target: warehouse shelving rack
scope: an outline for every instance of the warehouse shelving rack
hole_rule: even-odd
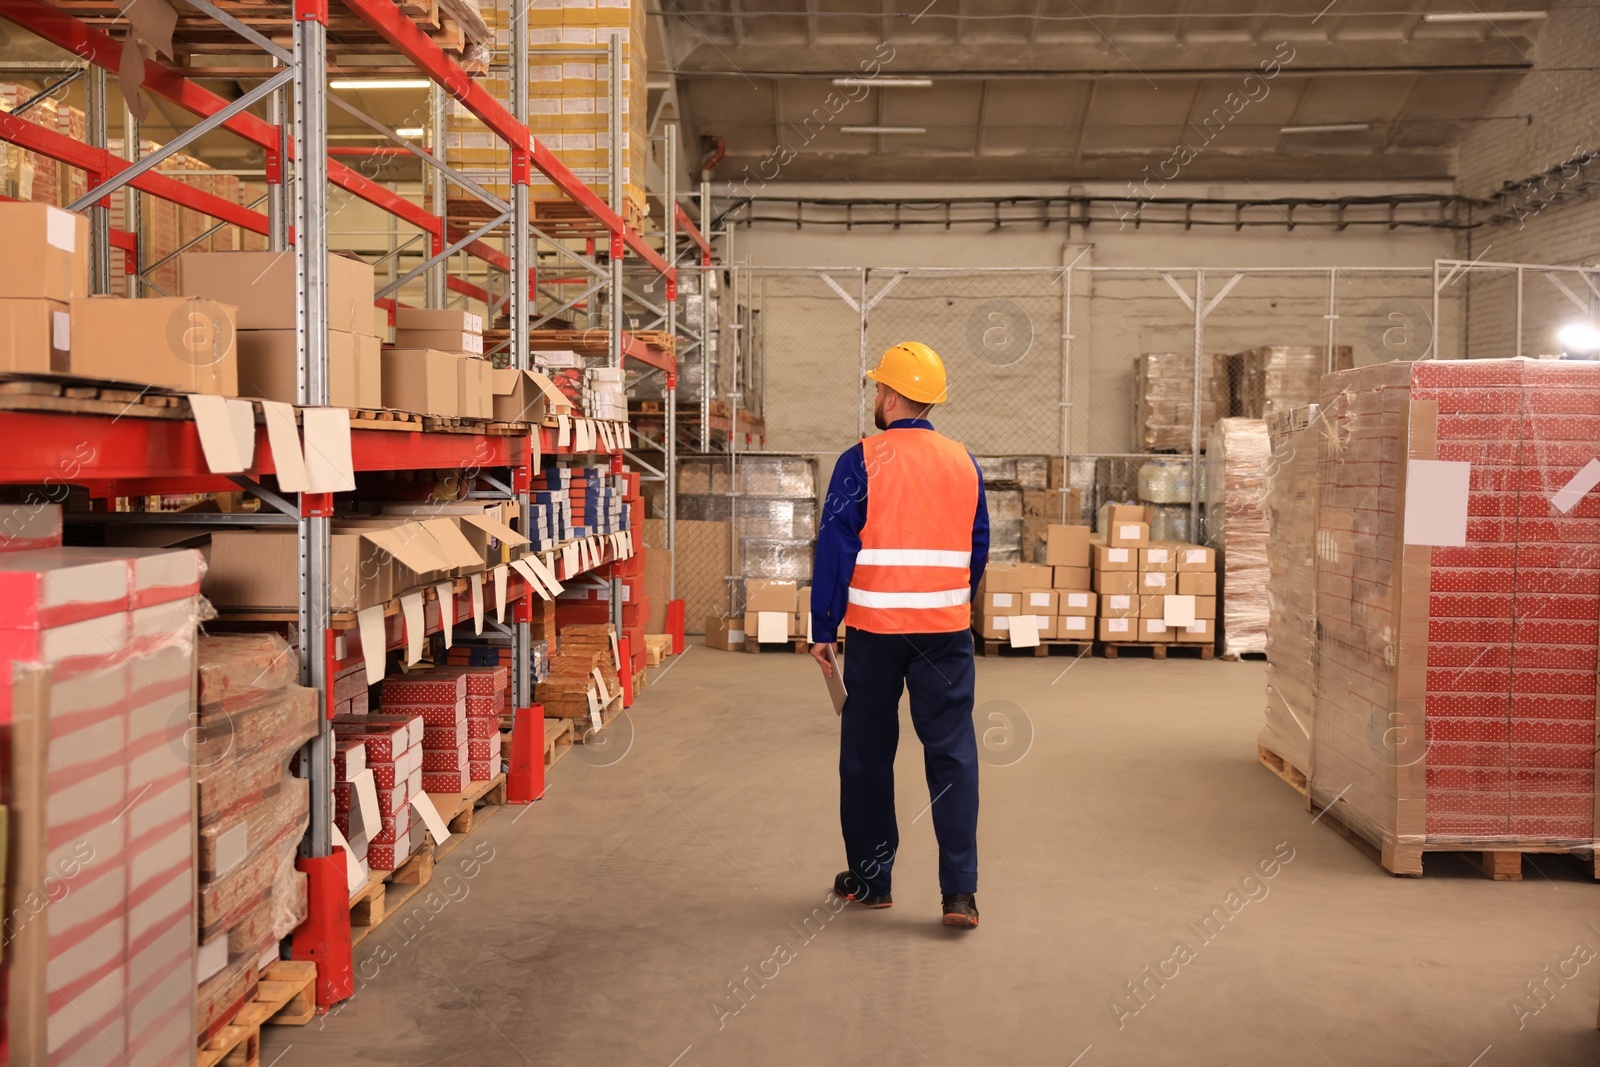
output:
[[[528,43],[525,8],[512,15],[512,108],[497,101],[389,0],[331,0],[358,18],[340,30],[348,43],[352,25],[363,27],[364,44],[387,50],[431,81],[435,131],[447,97],[459,102],[510,148],[510,198],[488,196],[448,164],[384,128],[408,153],[490,204],[494,222],[469,231],[449,224],[437,199],[432,213],[330,157],[327,140],[329,0],[294,0],[287,48],[208,0],[190,0],[190,5],[275,59],[255,88],[231,102],[151,59],[144,64],[144,88],[200,118],[194,127],[135,162],[106,151],[105,72],[120,69],[122,43],[66,11],[39,0],[0,0],[0,16],[73,54],[86,64],[88,145],[14,115],[0,115],[0,139],[87,170],[90,190],[70,207],[90,214],[92,291],[109,292],[111,249],[122,251],[131,277],[141,268],[137,233],[111,230],[107,210],[109,194],[130,187],[265,236],[271,250],[292,251],[299,283],[296,309],[298,402],[319,407],[328,401],[327,196],[330,183],[420,230],[429,239],[429,256],[407,277],[425,276],[428,306],[444,306],[447,292],[510,308],[509,365],[531,366],[528,327],[537,314],[535,237],[600,276],[609,363],[666,372],[669,392],[677,386],[673,359],[624,331],[624,310],[632,295],[624,284],[623,261],[629,254],[665,285],[664,320],[674,330],[679,223],[708,258],[710,248],[666,193],[667,256],[621,218],[621,153],[612,151],[611,202],[602,201],[532,134],[528,125]],[[211,474],[192,420],[5,412],[0,419],[11,445],[0,459],[0,482],[17,485],[87,485],[96,498],[167,492],[251,491],[263,501],[263,512],[229,519],[296,525],[301,574],[295,624],[304,682],[328,696],[335,665],[357,658],[331,623],[329,580],[333,494],[305,494],[286,500],[260,482],[275,471],[265,432],[259,429],[255,465],[241,476]],[[543,455],[604,462],[620,475],[624,452],[579,454],[544,427],[526,436],[380,431],[354,427],[351,433],[353,467],[359,473],[439,469],[477,472],[486,488],[470,495],[511,497],[528,507],[532,474]],[[311,879],[309,917],[294,937],[295,955],[318,962],[317,1002],[324,1009],[353,992],[345,869],[333,846],[331,734],[326,719],[306,752],[312,789],[310,828],[299,863]],[[264,151],[267,211],[258,212],[168,178],[155,169],[163,159],[216,128],[226,129]],[[528,183],[536,168],[593,221],[586,259],[533,227]],[[531,593],[513,578],[517,602],[512,630],[514,705],[521,710],[533,703],[528,654]],[[447,273],[456,252],[473,257],[507,276],[505,298]],[[612,146],[621,145],[620,47],[609,48]],[[620,582],[611,568],[612,621],[620,624]],[[268,104],[269,120],[247,110],[259,101]],[[487,243],[494,232],[504,237],[504,250]],[[137,130],[126,141],[137,155]]]

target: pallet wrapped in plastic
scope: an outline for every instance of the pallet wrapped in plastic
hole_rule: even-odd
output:
[[[736,536],[740,538],[815,539],[817,503],[814,498],[784,499],[753,497],[740,497],[733,510]]]
[[[1505,359],[1396,363],[1336,373],[1324,379],[1317,483],[1315,628],[1318,636],[1310,782],[1312,799],[1380,849],[1384,867],[1394,873],[1419,874],[1426,851],[1577,852],[1590,864],[1596,837],[1596,648],[1600,633],[1600,501],[1583,475],[1600,435],[1600,363]]]
[[[733,488],[733,469],[728,457],[688,457],[679,461],[677,492],[681,495],[698,494],[730,494]]]
[[[784,539],[750,538],[738,540],[736,564],[742,577],[750,578],[791,579],[799,581],[810,581],[814,551],[814,539]]]
[[[1336,346],[1330,362],[1326,346],[1292,346],[1276,345],[1253,348],[1230,357],[1235,394],[1235,415],[1258,419],[1316,402],[1319,394],[1319,384],[1324,373],[1352,368],[1353,352],[1350,346]]]
[[[1144,353],[1135,359],[1133,388],[1135,449],[1139,451],[1190,451],[1193,444],[1193,418],[1196,357],[1193,352],[1173,353]],[[1229,356],[1221,353],[1207,353],[1200,360],[1201,427],[1208,427],[1231,412],[1228,366]],[[1205,437],[1202,431],[1200,444],[1204,447]]]
[[[1263,419],[1229,418],[1218,420],[1210,434],[1207,454],[1209,498],[1205,525],[1209,544],[1218,551],[1219,599],[1218,627],[1223,657],[1235,659],[1244,654],[1265,652],[1268,611],[1266,584],[1268,574],[1265,494],[1271,446]]]
[[[1314,422],[1316,406],[1277,413],[1268,421],[1271,450],[1266,495],[1268,527],[1268,568],[1267,591],[1269,614],[1266,638],[1267,669],[1266,718],[1259,740],[1260,745],[1284,759],[1305,774],[1311,771],[1311,742],[1315,702],[1316,608],[1315,554],[1318,436],[1323,428]]]
[[[809,457],[752,454],[739,456],[740,493],[753,496],[816,498],[817,493],[815,460]]]

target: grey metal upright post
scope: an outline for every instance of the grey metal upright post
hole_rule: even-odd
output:
[[[279,165],[280,181],[268,185],[267,213],[268,219],[268,248],[272,251],[287,251],[291,216],[294,210],[289,179],[289,148],[292,125],[289,119],[291,104],[290,87],[283,87],[272,94],[268,101],[268,121],[278,129],[279,139],[277,154]]]
[[[107,208],[97,203],[88,206],[89,234],[89,275],[90,289],[93,294],[102,295],[110,293],[111,279],[109,216]],[[106,70],[98,65],[90,64],[86,69],[85,103],[86,136],[89,146],[102,150],[107,147]]]
[[[525,27],[525,5],[515,5],[513,19],[513,84],[512,93],[514,108],[521,107],[520,113],[514,110],[514,115],[526,126],[527,46]],[[448,97],[442,86],[435,84],[429,88],[429,151],[439,159],[444,159],[445,115]],[[445,308],[448,301],[447,275],[448,263],[447,259],[429,269],[425,276],[425,305],[430,308]],[[431,213],[442,220],[447,214],[447,188],[444,178],[436,169],[425,167],[431,182]],[[518,68],[516,40],[518,23],[523,24],[521,51],[522,92],[518,94],[515,72]],[[525,213],[522,222],[513,221],[514,233],[526,223]],[[524,187],[524,205],[526,201],[526,187]]]
[[[676,439],[677,375],[675,369],[667,373],[663,394],[665,401],[665,439],[664,446],[666,551],[668,556],[669,580],[668,600],[676,599],[676,530]],[[678,264],[677,227],[677,128],[675,123],[667,123],[664,128],[665,136],[664,163],[666,191],[666,259],[675,272]],[[673,362],[676,366],[677,297],[675,292],[673,298],[666,301],[666,333],[674,342]]]
[[[607,58],[609,81],[609,195],[611,211],[621,217],[623,204],[623,125],[622,104],[623,98],[621,37],[613,33],[608,39]],[[610,313],[610,364],[619,369],[623,366],[622,345],[623,319],[623,264],[617,239],[613,234],[610,244],[608,309]],[[616,635],[620,638],[622,634],[621,580],[613,566],[610,580],[611,616]],[[620,476],[613,480],[616,488],[620,491],[624,481]],[[619,671],[626,671],[626,665],[619,665]]]
[[[1203,543],[1199,513],[1200,503],[1200,479],[1202,403],[1201,376],[1204,341],[1205,275],[1204,269],[1197,269],[1196,274],[1194,304],[1194,372],[1191,423],[1190,518],[1189,527],[1191,542]]]
[[[509,244],[510,266],[508,313],[510,332],[510,366],[522,371],[530,367],[528,325],[531,318],[529,204],[528,165],[513,161],[510,205],[512,210]],[[513,117],[526,128],[529,112],[527,4],[515,4],[511,20],[511,90]],[[512,636],[512,680],[514,708],[527,708],[533,704],[534,688],[530,661],[531,627],[528,622],[516,622]],[[430,306],[444,306],[444,276],[442,267],[428,273]],[[522,488],[517,494],[522,531],[531,535],[531,491]],[[442,131],[443,91],[436,85],[431,96],[435,133]],[[434,174],[434,210],[443,212],[444,202],[442,175]],[[536,450],[541,446],[538,426],[531,429],[529,447]],[[433,293],[436,274],[439,294]],[[531,155],[531,144],[521,146]],[[511,145],[513,156],[519,151]]]
[[[294,20],[294,180],[295,264],[298,282],[296,304],[298,399],[302,406],[326,405],[329,396],[327,272],[327,136],[325,104],[326,23],[311,17]],[[299,527],[300,585],[298,603],[298,638],[303,682],[325,694],[329,685],[327,640],[331,605],[330,519],[326,514],[307,516],[307,498],[303,496]],[[319,715],[319,731],[307,747],[310,785],[310,855],[317,857],[331,855],[333,818],[332,767],[329,722]]]
[[[701,317],[700,355],[702,368],[701,379],[700,451],[707,454],[710,450],[710,430],[709,425],[711,409],[710,397],[712,386],[710,375],[711,340],[713,327],[710,320],[711,307],[709,297],[711,273],[714,268],[702,267],[700,271],[699,295],[701,303]],[[712,240],[711,219],[710,182],[702,180],[700,187],[700,229],[709,244]]]
[[[134,269],[128,272],[125,278],[125,295],[130,298],[137,298],[143,295],[142,275],[145,263],[144,246],[142,236],[144,232],[140,193],[132,187],[127,187],[123,190],[124,198],[124,217],[126,230],[135,235]],[[139,121],[125,103],[123,126],[123,158],[131,162],[137,162],[140,157],[141,130]]]

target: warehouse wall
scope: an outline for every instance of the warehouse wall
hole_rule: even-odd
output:
[[[1459,192],[1478,197],[1490,195],[1507,182],[1521,181],[1600,148],[1600,72],[1594,61],[1600,42],[1600,17],[1593,8],[1555,6],[1540,34],[1535,71],[1490,101],[1485,114],[1502,117],[1479,124],[1459,149]],[[1600,161],[1565,167],[1543,184],[1513,221],[1476,231],[1461,242],[1460,255],[1464,259],[1555,264],[1593,264],[1600,261],[1600,199],[1573,197],[1578,186],[1600,180]],[[1465,352],[1476,357],[1507,356],[1515,353],[1516,286],[1513,276],[1475,271],[1466,284],[1468,295]],[[1583,314],[1540,275],[1525,278],[1522,350],[1525,355],[1558,350],[1553,335],[1557,325]]]
[[[1248,274],[1233,286],[1204,322],[1204,349],[1229,353],[1262,344],[1327,344],[1331,268],[1382,267],[1385,273],[1334,271],[1336,344],[1352,346],[1358,364],[1421,356],[1429,344],[1432,260],[1455,254],[1451,237],[1430,231],[1215,230],[1097,224],[1069,239],[1060,226],[954,231],[918,228],[848,232],[762,226],[736,232],[736,259],[758,265],[749,285],[765,316],[768,448],[835,453],[853,441],[858,430],[859,315],[813,271],[761,271],[760,266],[834,266],[830,278],[859,298],[861,265],[870,267],[869,301],[901,270],[910,269],[868,314],[867,362],[895,340],[918,337],[937,347],[951,367],[954,397],[940,424],[978,453],[1056,452],[1062,448],[1062,366],[1070,382],[1068,449],[1074,453],[1134,451],[1131,410],[1134,358],[1146,351],[1194,352],[1195,316],[1155,268],[1205,267],[1208,301],[1243,267],[1290,268],[1273,273]],[[1142,271],[1073,272],[1071,329],[1063,331],[1062,264],[1080,256],[1078,267],[1142,267]],[[1208,186],[1187,190],[1201,196],[1268,195],[1281,190]],[[1300,186],[1297,195],[1335,195],[1374,191],[1350,186],[1314,190]],[[868,196],[938,195],[935,191],[908,187],[869,191]],[[784,189],[799,195],[864,195],[814,187]],[[1176,270],[1173,279],[1192,294],[1195,272]],[[1013,268],[1005,272],[939,272],[954,267]]]

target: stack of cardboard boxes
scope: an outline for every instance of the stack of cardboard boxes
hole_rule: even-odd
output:
[[[1216,612],[1215,555],[1212,549],[1180,542],[1150,540],[1146,508],[1133,505],[1108,505],[1105,511],[1106,529],[1093,545],[1093,585],[1100,598],[1099,641],[1110,643],[1212,643]]]
[[[384,350],[383,406],[427,414],[477,419],[494,419],[493,366],[483,356],[483,321],[476,313],[458,309],[395,308],[395,346]]]
[[[752,578],[746,581],[746,603],[743,618],[743,634],[746,642],[765,643],[783,643],[799,638],[810,640],[810,588],[792,580]],[[713,631],[708,620],[708,644]],[[734,645],[730,637],[726,644]]]
[[[1049,525],[1044,538],[1045,563],[997,563],[988,567],[980,584],[973,627],[982,639],[1007,640],[1016,645],[1032,644],[1035,636],[1040,640],[1092,642],[1097,597],[1090,587],[1090,529],[1084,525]],[[1018,632],[1016,619],[1031,617],[1032,626]]]
[[[411,818],[411,806],[427,785],[423,769],[424,718],[402,704],[390,709],[401,713],[343,717],[333,719],[335,743],[335,822],[348,847],[351,862],[366,870],[391,870],[401,865],[424,838],[425,828],[420,819]],[[376,805],[371,805],[371,790],[376,790]]]

